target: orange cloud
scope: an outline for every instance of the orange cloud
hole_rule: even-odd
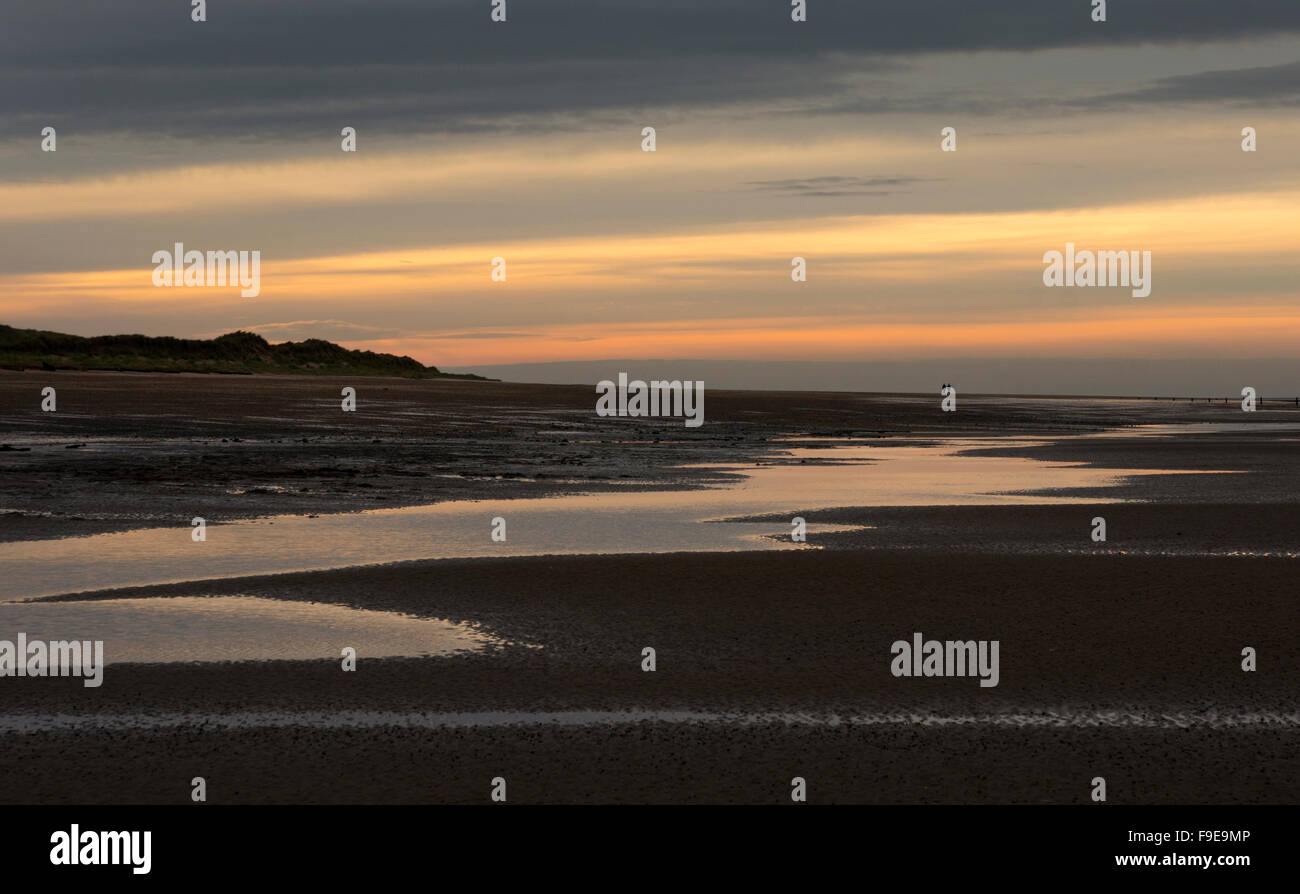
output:
[[[1177,356],[1190,353],[1217,354],[1225,343],[1249,343],[1265,354],[1292,351],[1296,334],[1300,332],[1300,310],[1280,310],[1275,307],[1246,307],[1189,314],[1182,306],[1149,308],[1139,314],[1113,309],[1103,313],[1093,309],[1040,315],[1037,319],[999,319],[986,322],[914,323],[838,319],[776,318],[670,322],[613,327],[592,324],[546,327],[524,334],[509,333],[466,339],[461,333],[349,342],[347,346],[408,355],[443,366],[645,357],[798,360],[881,360],[936,356],[986,356],[1053,357],[1076,356]]]

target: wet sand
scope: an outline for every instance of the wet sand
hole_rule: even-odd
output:
[[[152,717],[135,729],[4,732],[0,760],[0,803],[185,803],[193,775],[205,776],[215,803],[486,803],[491,778],[505,776],[511,803],[788,803],[791,777],[806,777],[812,803],[1088,803],[1091,778],[1103,775],[1114,803],[1295,803],[1300,797],[1300,618],[1294,586],[1298,519],[1293,436],[1259,431],[1224,440],[1068,438],[1030,449],[1064,460],[1133,467],[1247,471],[1237,475],[1191,475],[1109,493],[1151,502],[1104,505],[810,510],[807,519],[875,527],[811,538],[823,549],[796,552],[499,558],[430,561],[80,594],[62,600],[243,594],[396,611],[469,624],[506,643],[472,655],[360,660],[356,673],[343,673],[337,660],[110,666],[99,690],[62,678],[0,686],[3,719]],[[945,420],[910,410],[889,415],[894,399],[811,395],[711,395],[705,436],[642,445],[636,473],[660,484],[681,484],[653,472],[686,456],[762,455],[776,436],[941,434]],[[998,639],[1001,682],[992,689],[966,678],[896,678],[889,673],[891,642],[919,632],[937,639]],[[78,514],[119,460],[20,463],[0,452],[19,484],[6,477],[6,508],[22,485],[65,479],[56,511]],[[963,426],[1076,435],[1104,427],[1105,404],[1069,405],[1052,417],[1028,404],[1002,413],[993,398]],[[694,722],[639,719],[583,725],[526,718],[518,726],[452,724],[448,714],[628,710],[706,713]],[[590,431],[588,388],[546,396],[543,386],[505,386],[495,399],[555,407]],[[512,449],[505,426],[484,468],[505,469],[555,445],[551,418]],[[80,528],[62,515],[25,527],[26,514],[3,521],[9,539]],[[318,717],[385,710],[425,719],[331,727]],[[204,488],[257,465],[241,447],[227,465],[197,475]],[[174,471],[150,476],[147,463],[134,471],[150,500],[176,482]],[[333,430],[322,453],[332,462],[366,452]],[[183,426],[184,395],[168,391],[159,427]],[[157,438],[144,416],[130,423],[77,422],[87,430],[138,425],[137,439]],[[1238,423],[1240,415],[1212,407],[1164,412]],[[1094,514],[1108,518],[1108,542],[1094,545],[1088,535]],[[615,437],[602,434],[610,463],[630,461]],[[1241,649],[1258,650],[1259,670],[1242,672]],[[444,460],[455,469],[472,441],[464,437]],[[214,717],[251,717],[248,728],[220,728]],[[133,521],[111,510],[92,522],[116,527]],[[640,670],[645,646],[657,649],[657,671]],[[42,420],[21,417],[18,436],[29,437]],[[872,407],[858,429],[834,428]],[[441,493],[441,480],[403,498]]]
[[[1241,420],[1244,415],[1235,405],[1162,401],[1007,399],[996,396],[962,396],[957,414],[941,413],[937,394],[908,396],[819,392],[707,392],[704,427],[687,430],[679,420],[601,419],[594,415],[594,387],[422,380],[323,377],[0,371],[0,541],[80,535],[163,525],[187,525],[196,514],[211,522],[285,514],[329,513],[467,499],[511,498],[632,488],[655,489],[711,486],[727,480],[724,472],[679,467],[722,462],[738,463],[771,456],[782,438],[935,436],[1023,433],[1078,434],[1124,425]],[[1296,408],[1266,406],[1252,417],[1256,423],[1300,421]],[[40,412],[41,388],[56,387],[58,412]],[[340,411],[340,389],[357,387],[357,412]]]
[[[492,776],[506,775],[515,802],[780,802],[794,774],[812,780],[816,800],[838,802],[1085,802],[1091,777],[1106,776],[1113,800],[1129,803],[1294,802],[1300,795],[1300,658],[1292,560],[953,555],[846,552],[508,559],[432,562],[129,591],[134,596],[235,592],[391,609],[468,622],[516,644],[473,655],[427,659],[361,659],[357,673],[343,673],[337,661],[109,667],[104,687],[86,691],[77,681],[51,680],[7,692],[5,714],[135,714],[257,712],[274,715],[260,729],[204,731],[201,726],[99,735],[76,731],[7,736],[0,762],[0,801],[165,802],[183,799],[190,775],[206,776],[225,802],[482,802]],[[629,708],[910,718],[867,726],[629,723],[578,727],[536,722],[515,727],[405,729],[391,724],[333,731],[294,723],[293,712],[392,711],[420,712],[625,710]],[[917,631],[938,638],[999,639],[1002,680],[984,689],[972,678],[899,679],[889,673],[890,644]],[[994,722],[1006,715],[1027,715],[1051,726],[1026,728]],[[1259,651],[1260,670],[1243,673],[1240,652],[1248,644]],[[957,728],[919,722],[930,716],[975,718]],[[658,670],[639,669],[644,646],[657,648]],[[1090,726],[1113,713],[1133,722]]]

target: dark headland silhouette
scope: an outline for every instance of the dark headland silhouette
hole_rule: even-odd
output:
[[[258,334],[241,330],[209,339],[188,339],[130,334],[88,337],[0,325],[0,369],[99,370],[147,372],[200,372],[234,374],[296,374],[394,376],[410,378],[451,378],[490,381],[485,376],[445,373],[434,366],[425,366],[411,357],[348,349],[320,338],[272,344]]]

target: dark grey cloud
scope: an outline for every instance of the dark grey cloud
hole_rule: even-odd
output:
[[[1209,101],[1230,102],[1248,105],[1290,103],[1300,100],[1300,61],[1287,64],[1206,72],[1162,78],[1147,86],[1131,91],[1105,94],[1078,101],[1077,105],[1098,108],[1137,104],[1172,104]]]
[[[1107,24],[1091,23],[1089,3],[1030,0],[914,0],[874,4],[859,0],[811,0],[807,23],[791,23],[789,0],[509,0],[509,22],[491,23],[488,0],[210,0],[207,23],[191,23],[188,4],[179,0],[64,0],[58,3],[11,4],[0,46],[10,67],[116,67],[124,65],[230,68],[446,63],[469,64],[588,59],[651,60],[696,55],[760,55],[771,58],[831,52],[897,54],[937,51],[1035,50],[1055,47],[1228,39],[1300,31],[1300,5],[1288,0],[1111,0]]]
[[[580,118],[588,125],[640,122],[648,110],[798,101],[844,90],[843,78],[866,67],[883,68],[882,62],[823,59],[814,68],[788,60],[731,59],[724,71],[716,58],[693,58],[660,68],[588,60],[473,66],[432,63],[408,66],[376,65],[346,68],[294,69],[257,68],[216,73],[202,69],[169,71],[164,78],[157,69],[112,69],[89,77],[80,72],[20,73],[7,80],[0,116],[14,131],[58,123],[81,132],[140,131],[189,136],[296,138],[336,134],[341,124],[388,134],[439,132],[470,133],[573,129]]]
[[[1198,42],[1300,33],[1300,4],[1293,0],[1157,0],[1110,3],[1108,23],[1092,23],[1085,0],[909,0],[879,4],[852,0],[811,0],[807,23],[791,23],[789,0],[508,0],[508,22],[492,23],[489,0],[209,0],[207,23],[193,23],[185,0],[63,0],[59,2],[9,4],[0,33],[0,139],[50,122],[83,132],[144,132],[229,139],[291,137],[337,130],[340,121],[395,133],[503,131],[522,126],[569,128],[576,122],[627,121],[649,108],[704,108],[751,103],[820,105],[838,97],[840,107],[865,114],[925,108],[886,89],[859,97],[848,76],[901,71],[910,56],[931,52],[1028,51],[1069,47],[1117,48],[1150,43]],[[962,108],[978,113],[982,98],[970,96]]]
[[[928,178],[903,176],[887,177],[864,177],[837,175],[827,175],[818,177],[759,181],[751,181],[746,184],[757,191],[797,197],[883,196],[909,191],[914,184],[928,182]]]
[[[908,113],[945,113],[973,117],[1004,115],[1021,118],[1040,118],[1086,111],[1110,111],[1147,106],[1167,106],[1207,103],[1262,107],[1286,107],[1300,102],[1300,61],[1276,65],[1207,71],[1154,79],[1134,89],[1065,95],[1056,84],[1035,95],[996,96],[964,89],[894,95],[874,93],[863,96],[847,91],[830,93],[798,114],[813,112],[824,115],[861,116]],[[777,116],[797,113],[776,111]]]

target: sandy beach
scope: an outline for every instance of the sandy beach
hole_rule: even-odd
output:
[[[492,777],[505,776],[514,803],[789,803],[791,777],[805,777],[813,803],[1088,803],[1091,778],[1104,775],[1113,803],[1289,803],[1300,797],[1300,616],[1292,589],[1300,523],[1291,459],[1296,413],[1264,408],[1246,429],[1154,435],[1118,430],[1131,425],[1241,424],[1243,414],[1223,405],[975,398],[950,423],[933,398],[837,394],[709,393],[708,425],[696,433],[666,424],[601,427],[588,388],[374,380],[358,390],[388,395],[381,415],[342,422],[327,410],[338,383],[307,379],[19,373],[0,375],[6,429],[1,453],[4,542],[179,525],[202,510],[235,518],[344,511],[447,500],[521,498],[619,488],[678,491],[735,485],[739,473],[679,465],[779,463],[787,446],[843,437],[880,445],[1019,435],[1029,446],[981,441],[962,450],[1103,469],[1181,469],[1182,475],[1127,477],[1111,485],[1039,494],[1104,502],[983,505],[797,507],[809,522],[856,526],[809,536],[809,549],[770,551],[446,558],[71,593],[41,603],[239,595],[460,622],[492,639],[484,649],[426,658],[360,656],[356,672],[342,672],[339,659],[109,665],[100,689],[69,679],[27,680],[0,688],[0,801],[7,803],[181,803],[198,774],[218,803],[484,803]],[[891,644],[919,632],[938,639],[1000,641],[1000,682],[987,689],[971,677],[901,678],[890,673]],[[25,400],[49,377],[61,387],[58,420],[43,418]],[[1107,517],[1108,541],[1090,540],[1090,520]],[[299,469],[292,492],[256,489],[286,482],[286,468]],[[1256,649],[1259,670],[1242,672],[1242,648]],[[656,671],[642,671],[643,648],[656,649]]]

